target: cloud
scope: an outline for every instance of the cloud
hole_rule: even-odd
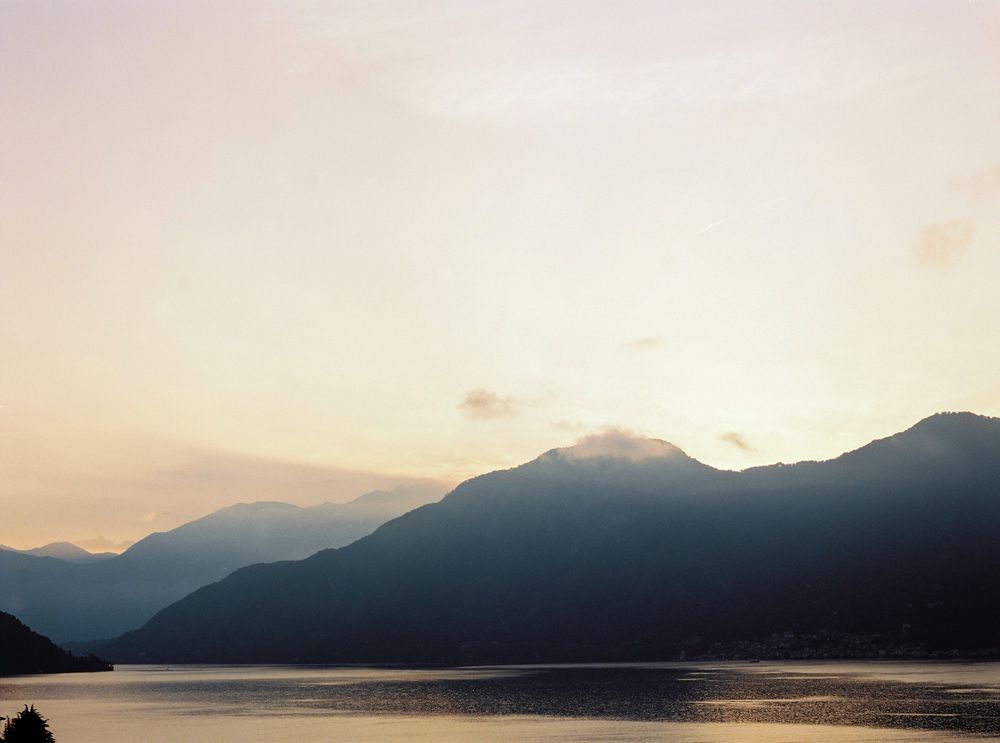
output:
[[[629,341],[625,344],[630,350],[637,351],[644,351],[657,350],[663,348],[663,342],[661,338],[653,336],[641,337]]]
[[[734,431],[727,431],[718,435],[718,439],[734,446],[744,451],[751,452],[756,450],[746,439],[742,434]]]
[[[1000,197],[1000,165],[990,169],[976,173],[959,176],[952,180],[952,186],[963,193],[972,200],[982,200]]]
[[[516,413],[514,401],[509,397],[503,397],[494,392],[481,388],[477,388],[467,392],[457,407],[469,420],[486,420],[513,417]]]
[[[665,441],[644,437],[630,430],[618,427],[609,427],[600,433],[581,437],[574,446],[560,451],[563,456],[572,459],[612,458],[636,461],[657,458],[666,458],[684,454],[680,449]]]
[[[569,18],[559,3],[527,3],[511,14],[502,3],[443,3],[425,7],[420,14],[405,13],[379,2],[314,3],[310,9],[274,7],[259,17],[273,39],[280,32],[285,51],[311,59],[331,46],[346,57],[342,63],[361,86],[382,92],[426,114],[455,118],[483,118],[502,121],[549,120],[573,122],[642,116],[666,112],[683,115],[693,106],[731,102],[782,100],[817,91],[825,95],[849,94],[878,76],[861,58],[833,59],[824,44],[829,32],[822,24],[778,37],[754,21],[756,13],[733,6],[724,16],[690,3],[625,13],[611,4],[579,4]],[[720,23],[731,28],[713,43],[691,43],[691,28],[702,26],[717,36]]]
[[[929,224],[922,228],[916,247],[915,253],[918,260],[927,265],[943,266],[951,264],[963,254],[971,243],[975,232],[975,227],[969,218]]]
[[[542,59],[510,47],[489,53],[464,49],[462,65],[449,65],[450,55],[429,51],[407,69],[389,67],[381,73],[379,81],[410,105],[436,115],[454,118],[488,118],[506,120],[587,118],[600,120],[636,116],[703,105],[755,100],[769,101],[793,96],[823,87],[839,90],[845,87],[825,59],[793,46],[784,49],[723,51],[679,56],[663,55],[649,59],[628,59],[616,53],[597,55],[566,49]]]

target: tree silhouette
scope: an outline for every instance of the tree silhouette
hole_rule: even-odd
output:
[[[25,709],[18,713],[16,717],[7,720],[1,740],[5,743],[54,743],[54,738],[48,727],[48,721],[40,715],[33,705],[25,705]]]

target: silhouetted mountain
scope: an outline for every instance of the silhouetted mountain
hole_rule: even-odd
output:
[[[68,542],[54,542],[38,547],[24,550],[20,550],[0,544],[0,550],[35,556],[56,558],[69,562],[87,562],[98,561],[115,557],[115,553],[108,552],[98,553],[92,553]]]
[[[31,630],[12,615],[0,611],[0,676],[24,674],[105,671],[113,670],[109,664],[95,656],[76,657],[54,644],[47,638]]]
[[[551,451],[526,465],[468,480],[441,501],[400,516],[354,544],[300,561],[251,566],[189,595],[103,649],[112,660],[184,662],[487,662],[652,659],[671,656],[692,645],[766,636],[773,632],[890,633],[926,647],[997,648],[1000,638],[1000,420],[965,414],[943,414],[835,459],[730,472],[707,467],[666,443],[613,436],[591,438],[575,448]]]
[[[385,521],[443,495],[437,485],[411,485],[388,492],[365,495],[348,504],[327,504],[306,508],[272,502],[234,505],[167,532],[151,534],[120,555],[96,563],[74,564],[52,558],[0,551],[0,609],[13,612],[59,642],[109,638],[141,625],[157,611],[199,587],[218,580],[240,567],[259,562],[303,558],[325,548],[345,545],[369,533]]]

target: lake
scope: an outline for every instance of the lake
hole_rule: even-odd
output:
[[[258,740],[303,743],[334,740],[648,741],[711,742],[896,741],[1000,740],[1000,663],[902,662],[766,662],[758,663],[688,663],[420,669],[298,666],[123,666],[111,673],[67,674],[0,679],[0,714],[8,715],[33,702],[47,718],[58,743],[172,743],[179,740],[236,743]]]

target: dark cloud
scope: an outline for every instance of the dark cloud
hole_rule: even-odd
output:
[[[639,351],[647,351],[659,349],[663,347],[663,341],[658,337],[649,336],[651,337],[641,337],[629,341],[625,344],[630,350]]]
[[[921,230],[915,250],[916,257],[922,263],[932,266],[942,266],[949,265],[961,257],[971,243],[975,233],[975,227],[970,219],[959,219],[957,220],[928,224]]]
[[[744,451],[750,452],[755,451],[754,447],[750,444],[742,434],[734,431],[727,431],[718,435],[718,438],[722,441],[731,444]]]
[[[516,413],[514,401],[509,397],[503,397],[494,392],[482,388],[478,388],[467,392],[457,407],[466,417],[472,420],[483,420],[513,417]]]

